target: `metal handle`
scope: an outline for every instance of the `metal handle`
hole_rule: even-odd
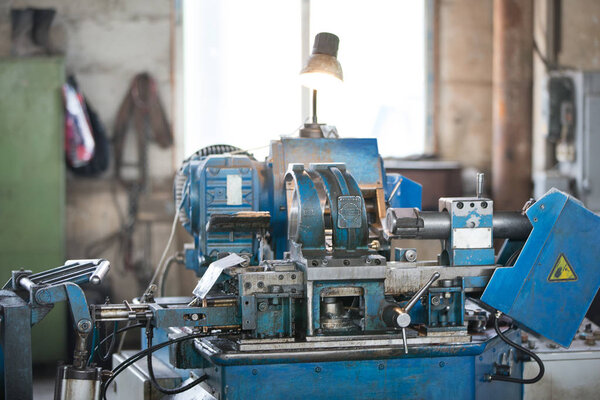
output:
[[[391,201],[394,197],[398,191],[401,185],[403,179],[401,178],[400,178],[392,190],[392,191],[386,201],[386,205],[389,206],[391,205]]]
[[[439,272],[434,272],[434,273],[430,279],[423,287],[418,290],[408,302],[406,306],[404,308],[404,312],[409,312],[417,302],[430,287],[440,276]]]
[[[95,270],[90,277],[90,282],[95,285],[96,285],[100,284],[110,269],[110,263],[108,260],[102,259],[97,266]]]
[[[411,320],[410,316],[408,313],[417,302],[430,287],[440,276],[439,272],[434,272],[429,281],[413,295],[405,307],[401,308],[396,306],[390,307],[384,311],[384,319],[388,321],[393,321],[393,323],[402,329],[402,337],[405,354],[408,354],[408,350],[406,332],[406,327],[410,326]],[[392,322],[388,322],[390,325]]]

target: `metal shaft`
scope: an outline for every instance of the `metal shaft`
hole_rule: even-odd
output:
[[[412,214],[408,215],[404,212],[396,212],[397,209],[388,209],[387,223],[389,232],[402,238],[429,239],[446,239],[450,236],[451,226],[451,222],[450,215],[446,212],[438,212],[418,211],[410,210]],[[494,238],[499,239],[524,240],[528,238],[532,228],[531,224],[528,218],[519,212],[495,212],[493,218],[493,234]]]
[[[434,272],[434,273],[428,282],[421,288],[413,296],[409,301],[404,308],[404,311],[408,313],[413,307],[420,299],[423,295],[430,287],[440,276],[439,272]]]

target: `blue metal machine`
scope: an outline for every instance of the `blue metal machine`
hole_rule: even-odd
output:
[[[494,212],[493,201],[479,194],[466,198],[441,198],[437,212],[420,211],[421,186],[402,176],[385,174],[374,139],[287,138],[271,142],[271,153],[264,163],[231,148],[221,154],[199,154],[186,161],[176,177],[175,196],[180,219],[194,240],[193,246],[186,246],[186,267],[195,271],[200,279],[193,298],[154,298],[154,287],[133,303],[93,305],[90,316],[94,325],[129,321],[124,329],[143,328],[141,351],[115,354],[112,375],[103,383],[101,393],[89,398],[119,398],[172,396],[187,399],[399,399],[520,399],[524,384],[537,380],[523,380],[523,359],[535,355],[519,346],[521,329],[532,330],[566,347],[570,342],[600,284],[600,274],[594,264],[600,257],[600,250],[594,246],[600,229],[600,219],[564,193],[553,190],[523,212]],[[441,246],[438,260],[420,260],[415,248],[402,247],[402,239],[440,239]],[[514,325],[502,334],[499,321],[505,313]],[[494,252],[494,240],[506,241],[499,255]],[[497,335],[486,325],[494,320]]]
[[[190,303],[164,297],[134,313],[116,305],[98,306],[94,314],[97,321],[111,321],[117,310],[130,321],[151,310],[156,340],[165,343],[186,333],[193,326],[204,335],[189,342],[157,351],[155,359],[179,374],[183,382],[192,372],[203,383],[187,390],[187,396],[219,399],[282,398],[396,399],[401,398],[521,398],[523,354],[484,328],[486,321],[496,309],[516,318],[522,328],[530,327],[564,345],[568,343],[551,334],[549,314],[539,330],[535,321],[541,319],[536,290],[529,290],[528,306],[519,313],[507,306],[515,279],[527,283],[524,264],[530,266],[544,247],[538,236],[564,238],[565,231],[556,231],[518,212],[494,212],[493,201],[478,194],[471,198],[441,198],[439,212],[420,211],[421,186],[403,177],[386,175],[374,139],[289,138],[271,142],[271,154],[264,163],[242,153],[193,157],[182,167],[174,190],[177,203],[181,205],[184,225],[194,237],[194,247],[186,250],[186,267],[195,270],[203,282],[229,253],[241,255],[245,261],[218,269],[213,289]],[[392,247],[392,239],[440,239],[442,244],[438,261],[420,261],[415,249]],[[600,282],[595,274],[569,314],[561,316],[569,319],[569,328],[578,325]],[[580,276],[592,277],[593,260],[599,256],[592,251],[584,261],[567,254]],[[507,242],[499,255],[494,253],[494,238]],[[513,342],[520,342],[519,329],[504,332]],[[546,196],[536,204],[545,205],[549,198],[566,195],[559,193]],[[569,199],[579,213],[590,214],[581,205]],[[598,230],[600,221],[590,217],[588,224]],[[592,235],[584,237],[576,246],[591,242]],[[554,295],[559,297],[563,287],[554,285]],[[516,267],[498,269],[503,265],[511,265],[518,256]]]

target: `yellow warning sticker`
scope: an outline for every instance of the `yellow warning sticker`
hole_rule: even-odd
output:
[[[548,281],[552,282],[569,281],[576,281],[578,278],[573,268],[567,259],[565,255],[561,253],[558,258],[548,277]]]

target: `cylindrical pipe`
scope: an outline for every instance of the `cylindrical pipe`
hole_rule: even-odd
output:
[[[522,240],[526,240],[531,232],[532,228],[531,223],[527,217],[519,212],[512,212],[500,211],[495,213],[493,219],[493,234],[494,238],[501,239]]]
[[[90,282],[95,285],[96,285],[100,284],[110,269],[110,262],[107,260],[102,260],[98,265],[95,270],[92,274],[90,278]]]
[[[437,212],[418,212],[413,218],[405,217],[398,217],[395,221],[391,221],[389,212],[388,214],[388,225],[392,234],[397,235],[401,238],[430,239],[445,239],[449,238],[451,229],[451,222],[449,212]],[[532,227],[528,217],[518,212],[505,212],[495,212],[493,216],[493,238],[498,239],[525,240],[530,234]]]
[[[21,287],[30,292],[34,284],[28,277],[24,276],[20,278],[19,277],[18,283]]]
[[[476,197],[478,198],[482,198],[483,194],[484,182],[484,174],[482,173],[477,173],[476,192]]]
[[[532,168],[532,94],[533,48],[533,7],[532,0],[494,0],[493,21],[493,127],[492,182],[493,194],[496,210],[517,210],[530,198],[532,190],[531,172]]]

